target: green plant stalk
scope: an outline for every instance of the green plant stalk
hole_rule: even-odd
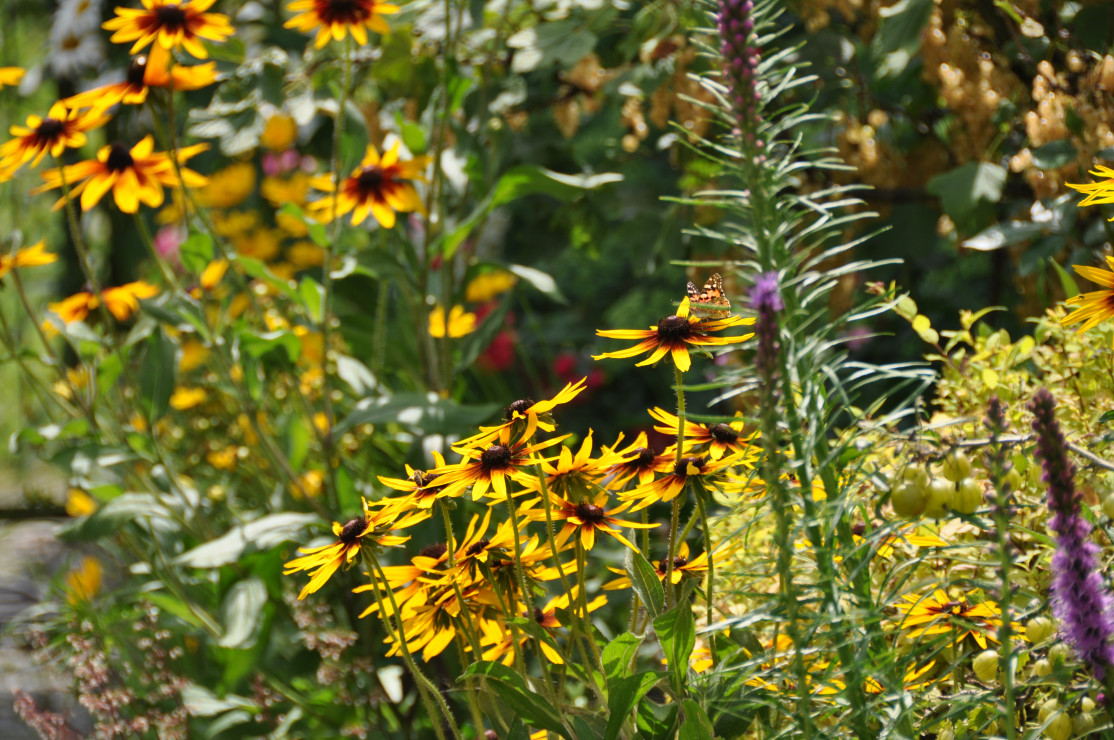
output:
[[[140,213],[137,211],[133,214],[133,219],[141,236],[141,239],[158,267],[161,275],[165,283],[176,293],[181,291],[179,282],[167,264],[165,259],[161,256],[155,248],[152,237],[148,228]]]
[[[331,206],[331,224],[332,234],[327,247],[322,274],[322,313],[319,329],[322,336],[322,403],[326,421],[325,428],[319,435],[329,483],[328,488],[331,499],[334,503],[338,500],[336,465],[334,461],[334,436],[335,416],[331,395],[330,353],[333,310],[333,273],[337,254],[336,247],[341,231],[341,221],[338,217],[339,190],[342,177],[340,155],[340,146],[353,68],[352,37],[346,35],[344,50],[344,71],[338,110],[334,128],[330,164],[333,174],[333,190]]]
[[[686,491],[682,490],[672,501],[670,525],[667,554],[665,584],[665,603],[667,611],[673,607],[676,601],[677,594],[672,582],[672,576],[678,541],[677,537],[682,503],[681,497]],[[675,474],[683,456],[684,430],[686,413],[683,372],[674,364],[675,385],[677,416],[678,420],[677,427],[675,459]]]
[[[998,632],[999,650],[999,666],[1002,673],[1003,701],[1002,720],[1007,740],[1013,740],[1017,737],[1016,724],[1016,687],[1013,673],[1014,649],[1012,638],[1011,611],[1012,592],[1011,575],[1012,571],[1011,544],[1008,537],[1011,511],[1010,489],[1005,480],[1006,466],[1004,446],[998,442],[998,438],[1005,430],[994,424],[989,424],[991,444],[987,454],[988,469],[995,494],[994,515],[998,556],[998,574],[1000,586],[999,602],[1002,618]]]
[[[715,621],[714,616],[714,561],[713,557],[711,535],[704,498],[704,494],[698,486],[694,489],[697,507],[703,532],[705,554],[708,562],[708,571],[706,591],[707,611],[707,623],[710,627]],[[715,662],[715,651],[711,650],[713,667]],[[709,640],[713,640],[715,636],[709,632]]]
[[[400,613],[393,592],[389,587],[385,589],[392,608],[392,616],[397,623],[398,633],[385,613],[385,608],[380,591],[380,583],[387,584],[388,580],[377,558],[370,548],[360,548],[361,555],[372,570],[372,590],[379,608],[379,614],[389,635],[399,646],[405,662],[413,677],[439,740],[444,740],[444,730],[436,719],[437,714],[442,714],[456,740],[464,740],[448,706],[440,692],[416,665],[407,643]]]
[[[596,670],[602,671],[602,656],[592,631],[592,626],[587,605],[586,590],[586,552],[581,541],[577,538],[575,547],[576,551],[577,575],[578,584],[577,591],[577,597],[581,611],[582,627],[587,642],[590,647],[594,661],[593,665]]]
[[[521,559],[522,554],[520,529],[510,487],[504,482],[506,503],[511,524],[514,542],[515,567],[518,584],[522,594],[522,598],[529,614],[533,613],[534,605],[532,595],[529,590],[525,572]]]

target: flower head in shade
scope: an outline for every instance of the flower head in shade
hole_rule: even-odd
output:
[[[1089,665],[1097,679],[1102,681],[1114,660],[1114,649],[1109,642],[1114,630],[1113,603],[1098,568],[1099,547],[1088,539],[1091,528],[1080,512],[1080,497],[1074,487],[1074,466],[1068,457],[1066,443],[1055,417],[1055,401],[1048,389],[1040,388],[1028,406],[1034,417],[1032,427],[1037,437],[1037,454],[1042,463],[1043,480],[1048,487],[1048,506],[1053,515],[1048,525],[1056,534],[1056,551],[1052,559],[1052,598],[1053,612],[1061,622],[1063,632],[1079,656]]]
[[[1001,623],[1001,613],[996,603],[988,600],[974,605],[964,599],[951,599],[943,589],[934,588],[930,594],[905,594],[895,606],[897,612],[903,616],[898,627],[902,629],[910,629],[909,638],[942,634],[951,634],[956,645],[969,636],[981,649],[987,649],[987,639],[997,641],[997,631]]]
[[[11,270],[22,267],[30,267],[51,264],[58,260],[57,254],[45,251],[45,241],[40,241],[33,245],[16,251],[8,255],[0,255],[0,279],[8,274]]]
[[[235,32],[228,17],[222,14],[206,12],[216,0],[142,0],[143,8],[139,9],[120,7],[115,8],[116,17],[103,23],[103,28],[114,32],[110,39],[113,43],[134,43],[129,52],[133,55],[154,42],[168,50],[180,47],[195,57],[201,59],[208,58],[208,52],[201,41],[222,42]]]
[[[656,326],[645,330],[597,330],[597,335],[610,338],[640,340],[635,346],[622,350],[594,355],[592,359],[615,358],[629,358],[648,352],[651,356],[635,364],[639,366],[652,365],[668,354],[679,371],[686,372],[691,368],[690,347],[720,346],[745,341],[754,335],[750,334],[738,336],[713,336],[724,329],[755,323],[753,319],[739,317],[711,320],[704,320],[690,313],[690,300],[686,297],[679,306],[676,314],[661,319]]]
[[[759,451],[752,447],[752,443],[757,437],[757,433],[746,434],[744,421],[721,423],[710,426],[685,419],[683,432],[686,451],[695,448],[705,448],[710,459],[714,461],[723,457],[725,453],[750,453],[751,463]],[[660,424],[654,429],[664,434],[676,436],[680,421],[678,417],[660,408],[649,410],[650,415]]]
[[[1114,271],[1074,264],[1075,271],[1089,280],[1102,286],[1107,289],[1083,293],[1069,298],[1064,302],[1070,306],[1077,306],[1076,310],[1063,319],[1062,323],[1066,325],[1083,322],[1078,331],[1083,332],[1114,316]],[[1106,256],[1108,266],[1114,269],[1114,257]]]
[[[95,159],[45,171],[42,176],[46,183],[32,192],[37,193],[61,187],[65,183],[72,187],[68,193],[71,199],[80,197],[81,208],[91,210],[110,190],[117,207],[125,213],[136,213],[141,202],[150,207],[159,207],[164,201],[164,188],[179,185],[179,178],[169,154],[153,152],[154,140],[149,134],[129,149],[125,144],[115,143],[101,148]],[[187,168],[179,167],[182,181],[191,188],[206,184],[206,178]],[[178,159],[181,163],[209,147],[203,143],[178,150]],[[61,207],[64,199],[56,204],[55,208]]]
[[[423,172],[429,159],[425,156],[403,161],[399,159],[400,142],[396,143],[381,156],[373,146],[369,146],[363,160],[349,177],[341,179],[335,201],[332,194],[337,192],[331,173],[312,178],[310,185],[328,195],[309,204],[308,210],[318,220],[327,222],[339,217],[352,213],[352,224],[357,225],[363,222],[370,213],[383,228],[392,228],[396,221],[396,212],[421,212],[423,207],[412,181],[426,181]]]
[[[661,471],[669,471],[667,475],[645,484],[640,485],[620,496],[624,500],[634,502],[633,511],[638,511],[655,503],[670,501],[681,494],[689,480],[703,482],[708,480],[724,469],[738,464],[740,458],[736,455],[726,457],[713,461],[701,456],[686,456],[677,461],[669,460]]]
[[[159,290],[156,286],[142,281],[137,281],[119,286],[104,289],[99,296],[89,292],[80,292],[69,297],[60,302],[51,304],[47,307],[65,323],[84,320],[90,311],[98,307],[102,298],[107,309],[117,320],[124,321],[131,317],[139,308],[139,300],[150,298],[158,294]]]
[[[364,499],[363,515],[352,519],[344,524],[334,522],[332,530],[338,541],[329,545],[299,550],[303,555],[285,564],[284,576],[306,570],[312,577],[297,597],[302,599],[320,589],[339,568],[350,566],[364,546],[397,546],[407,541],[410,537],[388,534],[392,529],[403,529],[430,517],[429,511],[415,511],[402,517],[396,517],[393,513],[381,510],[371,511]]]
[[[34,115],[28,117],[24,126],[12,125],[9,131],[14,138],[0,146],[0,172],[10,173],[25,163],[30,162],[33,168],[48,154],[57,158],[64,150],[83,147],[87,141],[86,132],[98,128],[110,119],[96,111],[82,112],[69,108],[61,102],[55,102],[45,117]]]
[[[504,410],[504,423],[491,427],[480,427],[480,432],[453,445],[453,449],[459,452],[469,448],[487,445],[505,432],[509,433],[509,439],[524,441],[530,439],[539,428],[550,433],[556,430],[556,425],[551,413],[557,406],[568,403],[578,396],[585,388],[586,377],[574,383],[570,382],[552,397],[538,401],[528,398],[519,399],[508,405]]]
[[[315,48],[322,48],[332,39],[339,41],[349,34],[361,45],[368,44],[367,30],[384,35],[391,30],[382,16],[397,13],[399,8],[395,5],[377,0],[297,0],[287,6],[288,10],[301,13],[286,22],[284,27],[306,32],[317,29]]]
[[[597,532],[609,535],[633,550],[639,549],[621,533],[620,527],[641,528],[657,528],[661,523],[645,523],[623,520],[614,517],[631,507],[630,501],[606,510],[608,495],[604,493],[591,499],[577,503],[551,493],[549,499],[552,506],[551,515],[554,522],[563,521],[564,525],[556,537],[556,546],[560,549],[577,534],[584,550],[591,550],[595,544]],[[546,514],[539,498],[523,505],[521,513],[528,519],[535,521],[545,521]]]
[[[640,432],[626,448],[618,449],[623,439],[622,433],[611,449],[605,446],[604,450],[615,455],[618,459],[607,469],[605,478],[602,484],[609,490],[616,491],[621,489],[630,481],[636,478],[639,485],[652,482],[656,476],[656,471],[668,469],[675,457],[674,452],[668,451],[659,454],[650,448],[646,432]]]

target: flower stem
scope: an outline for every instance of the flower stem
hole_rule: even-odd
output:
[[[677,538],[682,503],[681,498],[684,491],[672,500],[671,516],[666,564],[665,591],[665,600],[666,610],[672,609],[677,597],[672,581],[673,565],[677,550],[678,536]],[[677,432],[675,456],[675,466],[679,465],[683,455],[684,432],[686,411],[684,391],[683,372],[674,364],[675,384],[675,389],[677,401]]]

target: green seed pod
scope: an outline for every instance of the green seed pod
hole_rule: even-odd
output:
[[[973,661],[973,669],[975,674],[979,680],[988,683],[995,681],[997,676],[998,671],[999,657],[996,651],[990,650],[986,650],[976,655]]]
[[[924,513],[927,503],[925,489],[910,483],[902,483],[893,489],[891,496],[891,503],[896,514],[901,517],[912,518],[918,517]]]
[[[934,518],[940,518],[946,515],[949,509],[955,490],[954,483],[941,478],[930,480],[927,489],[928,493],[925,514]]]
[[[1108,518],[1114,519],[1114,495],[1110,495],[1105,498],[1102,503],[1102,511]]]
[[[1070,648],[1066,645],[1062,643],[1058,643],[1050,648],[1048,654],[1048,658],[1052,665],[1058,665],[1063,664],[1072,659],[1072,653]]]
[[[1062,712],[1056,712],[1051,718],[1044,731],[1046,737],[1050,740],[1070,740],[1073,730],[1073,724],[1071,718],[1066,714]]]
[[[1038,721],[1044,722],[1053,714],[1059,711],[1061,706],[1058,699],[1053,698],[1045,701],[1039,709],[1038,716]]]
[[[1084,735],[1094,728],[1095,724],[1094,717],[1088,712],[1082,712],[1072,717],[1072,730],[1074,735],[1079,736]]]
[[[1055,623],[1051,618],[1040,616],[1028,620],[1025,626],[1025,637],[1031,644],[1036,645],[1044,642],[1054,634],[1055,630]]]
[[[983,502],[984,496],[982,485],[977,481],[970,479],[964,479],[959,485],[958,490],[952,495],[951,508],[958,513],[968,515],[974,514],[979,509]]]
[[[1042,658],[1036,661],[1031,664],[1034,675],[1041,678],[1049,676],[1052,672],[1052,667],[1050,661]]]

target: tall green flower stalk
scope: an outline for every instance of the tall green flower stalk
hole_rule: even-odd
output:
[[[830,316],[828,296],[843,274],[871,269],[881,263],[850,259],[847,254],[867,236],[848,242],[842,238],[857,221],[875,215],[864,211],[848,213],[850,187],[834,187],[798,196],[798,179],[811,171],[844,168],[828,151],[803,147],[818,120],[796,91],[815,80],[790,64],[791,49],[763,53],[778,34],[779,4],[765,0],[720,0],[716,6],[716,44],[708,50],[721,72],[702,81],[717,102],[710,107],[727,131],[721,138],[702,142],[704,154],[719,167],[718,188],[696,194],[695,203],[719,207],[723,215],[715,226],[697,228],[694,233],[727,245],[742,282],[753,284],[751,305],[758,317],[755,365],[725,370],[719,380],[730,387],[718,400],[753,394],[766,455],[761,470],[775,531],[775,568],[779,577],[778,614],[795,646],[788,679],[796,683],[799,699],[790,718],[795,732],[808,737],[813,723],[809,692],[825,677],[808,675],[801,651],[809,649],[808,663],[826,660],[840,677],[844,725],[858,738],[877,738],[880,706],[898,707],[897,728],[913,735],[911,708],[902,699],[902,676],[886,657],[888,646],[867,566],[872,540],[855,534],[860,519],[849,496],[856,488],[855,433],[844,433],[856,420],[846,414],[862,385],[885,377],[892,384],[886,391],[911,390],[893,404],[899,414],[928,381],[929,372],[851,363],[842,349],[841,333],[854,321],[870,315],[879,299],[871,299],[842,316]],[[796,554],[811,554],[811,569],[794,567]],[[867,695],[868,678],[883,688],[880,694]],[[828,659],[817,657],[829,650],[836,654]]]

